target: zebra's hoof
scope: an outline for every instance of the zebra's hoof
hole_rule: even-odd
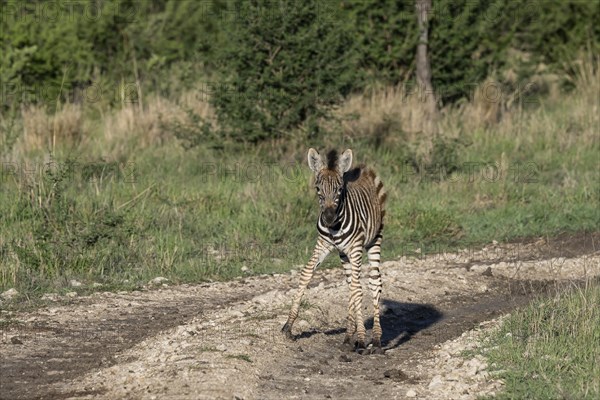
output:
[[[356,341],[354,347],[356,352],[360,354],[366,354],[364,353],[366,350],[366,346],[364,341]]]
[[[283,327],[281,331],[289,341],[294,339],[291,331],[291,327],[287,322]]]

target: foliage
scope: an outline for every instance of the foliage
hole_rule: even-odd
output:
[[[170,0],[139,1],[122,0],[58,2],[0,1],[3,13],[0,35],[0,78],[3,92],[2,111],[22,102],[86,101],[86,89],[104,94],[99,101],[113,106],[123,100],[115,94],[122,85],[143,86],[134,93],[157,93],[171,97],[203,80],[216,79],[217,104],[224,132],[247,141],[282,135],[291,127],[307,121],[307,129],[313,129],[315,117],[350,91],[358,91],[374,85],[410,82],[414,71],[414,57],[417,37],[414,0],[345,0],[341,2],[307,2],[252,0],[199,2]],[[434,0],[430,21],[430,51],[434,87],[445,104],[470,96],[474,87],[488,77],[505,80],[501,72],[509,70],[517,74],[517,82],[510,82],[512,88],[539,72],[541,65],[553,72],[575,73],[567,63],[585,51],[596,53],[600,50],[600,11],[595,2],[580,0],[532,2],[528,0]],[[245,119],[249,120],[248,127],[238,123]],[[268,61],[278,47],[277,56]]]
[[[288,135],[291,130],[305,123],[310,134],[317,129],[316,120],[326,115],[329,108],[338,103],[351,90],[355,70],[352,49],[352,39],[335,14],[325,12],[317,0],[302,2],[286,0],[275,2],[252,1],[239,3],[239,12],[243,17],[233,24],[229,42],[220,64],[225,78],[216,86],[212,102],[216,109],[220,134],[225,138],[241,141],[255,142],[268,138],[276,138]]]
[[[433,0],[429,28],[429,50],[431,62],[433,85],[443,103],[451,103],[471,96],[476,86],[490,76],[505,83],[499,72],[515,66],[510,61],[512,51],[516,50],[522,53],[524,58],[517,61],[517,82],[506,82],[516,85],[530,79],[539,63],[544,63],[556,71],[571,72],[565,62],[574,59],[584,50],[597,52],[600,45],[600,29],[594,21],[600,18],[599,7],[592,2],[578,0],[533,2],[526,0]],[[394,85],[405,81],[411,81],[418,36],[414,1],[372,0],[348,0],[343,3],[357,41],[360,64],[370,79],[360,84],[372,85],[372,80]]]
[[[0,32],[0,46],[3,56],[0,62],[0,80],[10,96],[3,96],[4,108],[16,102],[51,103],[59,97],[64,101],[82,101],[83,92],[92,85],[95,102],[97,92],[102,93],[101,102],[115,104],[115,97],[107,94],[118,90],[119,84],[144,85],[154,91],[169,92],[163,84],[172,69],[193,63],[195,68],[210,68],[214,52],[220,47],[219,40],[226,35],[217,18],[226,1],[201,2],[157,0],[150,2],[129,0],[81,1],[48,3],[42,0],[29,1],[2,2],[2,28]]]
[[[396,84],[408,78],[410,73],[414,68],[414,60],[418,36],[416,25],[415,6],[413,1],[379,0],[349,0],[343,2],[342,11],[347,15],[347,19],[356,39],[360,66],[365,72],[365,85],[370,86],[377,82]]]

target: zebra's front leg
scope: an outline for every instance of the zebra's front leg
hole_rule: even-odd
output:
[[[381,233],[376,239],[373,245],[367,249],[367,252],[369,264],[369,286],[373,300],[373,319],[372,342],[372,348],[371,352],[377,354],[383,354],[383,350],[381,347],[381,343],[382,331],[380,323],[380,300],[382,289],[382,281],[379,267],[380,265],[380,249],[382,238]]]
[[[354,304],[351,297],[352,289],[352,266],[348,258],[344,253],[340,253],[340,257],[346,278],[350,293],[350,297],[349,301],[347,319],[347,325],[346,332],[344,340],[344,345],[353,345],[352,341],[354,333],[356,332],[356,324],[355,315]]]
[[[319,266],[333,248],[331,244],[319,238],[316,245],[311,258],[300,274],[300,281],[298,290],[293,300],[292,305],[287,321],[281,330],[286,336],[287,338],[292,339],[293,337],[291,332],[293,324],[297,317],[301,301],[305,290],[312,278],[315,268]]]
[[[360,245],[356,245],[349,253],[349,257],[351,264],[352,271],[351,278],[351,286],[350,307],[354,307],[354,312],[356,324],[356,336],[355,349],[359,351],[367,346],[365,345],[366,339],[366,331],[362,314],[362,288],[360,280],[362,259],[362,242]]]

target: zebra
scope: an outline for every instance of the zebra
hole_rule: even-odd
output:
[[[381,342],[382,330],[380,324],[380,314],[379,303],[382,290],[382,281],[379,268],[386,195],[383,184],[374,171],[362,165],[351,169],[353,154],[349,148],[340,155],[334,150],[330,151],[324,160],[314,148],[308,150],[308,165],[315,175],[316,191],[319,198],[320,212],[317,224],[318,238],[312,256],[300,274],[300,281],[298,290],[294,297],[287,321],[281,330],[287,338],[292,339],[292,327],[297,316],[304,292],[313,275],[315,268],[319,266],[333,249],[338,250],[350,291],[346,332],[343,344],[351,346],[359,353],[373,353],[382,354]],[[360,281],[363,248],[367,251],[369,266],[369,287],[372,294],[374,311],[371,349],[366,349],[366,331],[362,315],[362,287]],[[356,333],[356,342],[351,341]]]

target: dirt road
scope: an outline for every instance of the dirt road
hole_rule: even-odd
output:
[[[385,354],[362,356],[342,348],[348,292],[341,269],[319,271],[314,278],[294,328],[295,341],[289,342],[280,334],[297,282],[297,273],[239,279],[231,282],[167,287],[128,293],[101,293],[54,303],[35,311],[10,315],[11,323],[0,325],[0,399],[271,399],[466,398],[501,390],[502,383],[489,374],[485,360],[478,356],[467,360],[460,355],[463,350],[477,348],[482,332],[494,327],[503,314],[529,301],[536,294],[552,290],[558,285],[600,275],[600,234],[586,234],[519,244],[492,244],[480,250],[388,261],[383,264],[384,288],[383,319]],[[370,315],[370,300],[365,296],[366,315]],[[8,316],[5,310],[0,317],[5,320]]]

